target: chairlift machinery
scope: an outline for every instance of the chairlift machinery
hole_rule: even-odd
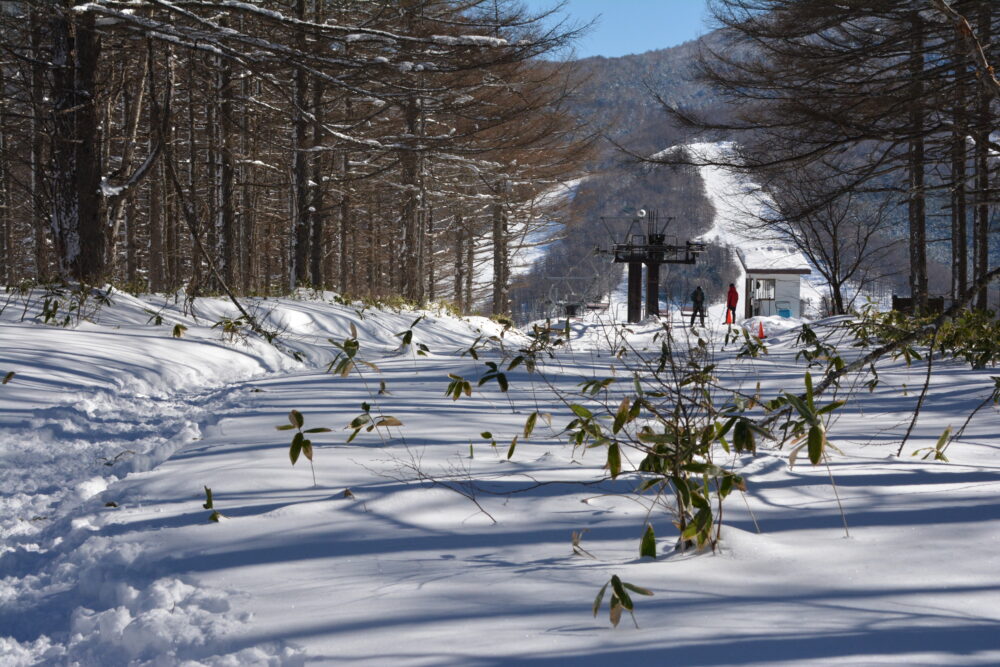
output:
[[[665,232],[672,218],[667,218],[663,226],[659,227],[657,211],[650,209],[639,209],[633,218],[624,242],[612,243],[609,249],[596,248],[595,254],[612,254],[614,263],[624,263],[628,265],[627,310],[628,323],[640,322],[642,315],[642,266],[646,265],[646,315],[659,315],[660,264],[695,264],[698,256],[706,250],[705,243],[688,241],[678,245],[676,237],[668,237]],[[643,221],[646,223],[645,234],[641,234]]]
[[[597,275],[589,277],[581,276],[549,276],[550,284],[547,303],[562,308],[566,317],[577,317],[581,308],[590,309],[599,307],[595,300],[598,295],[597,282]],[[581,290],[581,282],[585,284]]]

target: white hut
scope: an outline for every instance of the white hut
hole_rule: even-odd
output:
[[[772,241],[746,241],[735,250],[746,276],[741,296],[744,307],[744,317],[763,316],[801,317],[801,276],[811,274],[811,269],[805,257],[795,247]]]

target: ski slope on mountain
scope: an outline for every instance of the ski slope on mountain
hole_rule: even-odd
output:
[[[66,329],[39,322],[40,301],[11,301],[0,316],[0,373],[16,373],[0,390],[0,665],[386,665],[607,664],[612,661],[697,665],[997,664],[1000,660],[1000,551],[1000,477],[995,406],[980,412],[948,453],[950,463],[926,461],[910,452],[933,445],[946,425],[958,426],[989,392],[995,370],[936,360],[929,399],[901,458],[893,456],[911,415],[926,368],[888,360],[879,366],[880,384],[839,413],[829,431],[839,450],[828,468],[788,463],[787,451],[772,449],[718,460],[747,477],[748,492],[725,503],[721,549],[715,554],[675,553],[671,517],[649,499],[634,498],[635,475],[609,479],[601,450],[573,450],[561,431],[574,416],[554,392],[574,397],[580,381],[625,370],[613,352],[627,342],[636,356],[657,350],[661,322],[623,327],[597,318],[569,322],[569,343],[530,375],[522,365],[507,374],[511,390],[503,394],[494,380],[477,386],[490,361],[508,360],[531,340],[484,318],[458,319],[439,312],[396,312],[340,303],[329,294],[253,301],[253,313],[281,333],[282,351],[255,337],[230,337],[214,324],[237,313],[221,300],[177,301],[115,293],[106,305]],[[768,330],[768,355],[740,361],[723,325],[691,332],[679,320],[668,322],[681,348],[700,336],[707,341],[722,382],[767,396],[803,386],[795,330]],[[613,574],[654,592],[636,599],[636,621],[609,627],[606,602],[597,619],[590,614],[595,594]],[[305,428],[329,427],[313,437],[315,479],[306,458],[290,463],[289,411],[301,412]],[[356,335],[358,366],[344,377],[326,372],[341,343]],[[639,558],[639,540],[648,521],[655,528],[659,558]],[[365,406],[388,425],[349,437]],[[445,397],[450,375],[471,381],[472,396]],[[551,413],[552,427],[540,420],[530,438],[523,435],[526,417],[536,410]],[[818,324],[840,341],[837,320]],[[574,553],[570,538],[575,531],[586,554]],[[172,337],[174,323],[188,327],[181,338]],[[206,486],[212,490],[214,507],[206,510]]]

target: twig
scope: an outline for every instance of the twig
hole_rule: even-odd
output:
[[[843,523],[845,530],[845,537],[849,538],[850,537],[847,519],[846,518],[846,514],[843,507],[835,480],[832,474],[832,470],[827,457],[825,457],[825,461],[832,488],[834,492],[836,501]]]
[[[939,332],[936,330],[933,337],[928,352],[928,356],[927,371],[923,387],[911,420],[904,436],[896,453],[897,458],[901,455],[904,448],[915,426],[918,419],[929,388],[932,375],[933,359],[934,350]]]

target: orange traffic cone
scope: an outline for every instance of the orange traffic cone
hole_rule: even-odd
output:
[[[759,327],[758,338],[762,340],[766,338],[762,321],[759,322]]]
[[[732,311],[727,308],[725,324],[729,325],[733,323],[732,312]]]

